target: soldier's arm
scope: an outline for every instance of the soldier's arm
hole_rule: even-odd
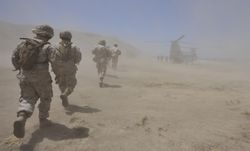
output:
[[[56,47],[55,47],[51,45],[47,44],[46,46],[45,44],[46,54],[47,52],[48,61],[51,63],[53,63],[56,51]]]
[[[79,64],[82,58],[82,57],[81,53],[80,48],[76,47],[73,47],[74,53],[74,60],[75,64]]]
[[[57,83],[58,77],[59,75],[58,70],[55,65],[56,60],[55,59],[56,53],[57,49],[56,51],[56,46],[49,45],[45,45],[46,53],[47,53],[48,61],[49,61],[51,65],[51,69],[52,71],[55,75],[55,80]]]

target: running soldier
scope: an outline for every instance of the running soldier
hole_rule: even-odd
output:
[[[107,69],[108,62],[111,57],[111,52],[106,46],[106,41],[104,40],[102,40],[98,42],[98,46],[92,51],[92,53],[94,56],[93,60],[96,64],[96,66],[98,74],[100,80],[99,85],[101,87],[103,87],[103,82]]]
[[[117,69],[118,59],[119,55],[121,55],[121,51],[118,49],[118,45],[116,44],[114,44],[114,47],[112,49],[112,67],[115,71]]]
[[[52,88],[52,80],[49,71],[49,62],[51,61],[51,57],[53,53],[53,49],[48,41],[54,36],[54,32],[53,28],[48,25],[35,26],[37,27],[31,31],[35,34],[35,38],[19,38],[23,41],[17,46],[12,55],[12,63],[17,71],[19,70],[18,78],[21,91],[21,95],[19,99],[19,105],[17,113],[17,119],[15,120],[13,125],[14,129],[13,134],[18,138],[23,138],[25,134],[25,125],[26,121],[32,114],[34,110],[36,102],[40,99],[39,110],[39,114],[40,128],[50,125],[51,121],[48,120],[51,101],[53,95]]]
[[[55,79],[56,83],[59,86],[61,93],[60,97],[62,101],[62,105],[66,108],[69,104],[68,101],[68,97],[73,91],[77,83],[76,75],[77,69],[77,65],[80,63],[81,59],[81,53],[79,49],[75,46],[73,46],[71,40],[72,36],[71,32],[67,31],[65,31],[60,33],[61,42],[59,44],[56,48],[54,54],[52,64],[52,69],[56,76]]]

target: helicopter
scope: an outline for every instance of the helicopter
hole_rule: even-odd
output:
[[[175,64],[185,63],[187,64],[192,63],[198,59],[197,54],[197,52],[198,48],[187,46],[183,45],[186,44],[182,41],[181,40],[186,36],[184,35],[181,36],[175,40],[174,41],[170,41],[170,50],[168,56],[157,56],[157,60],[163,62],[164,59],[166,62],[177,63]],[[154,41],[145,41],[147,42],[154,43],[156,42]],[[182,43],[182,46],[180,46],[180,43]],[[162,43],[161,41],[160,43]]]
[[[197,61],[197,53],[196,53],[198,48],[190,47],[183,47],[183,46],[181,47],[179,43],[180,43],[180,40],[184,38],[184,35],[181,36],[177,39],[173,41],[171,41],[169,56],[169,61],[173,63],[193,63],[196,59]],[[183,49],[189,49],[188,51],[184,51],[181,49],[185,48]]]

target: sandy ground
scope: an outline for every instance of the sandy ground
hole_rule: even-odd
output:
[[[90,59],[84,58],[78,73],[78,84],[74,92],[70,97],[70,106],[66,111],[62,106],[60,101],[58,88],[54,84],[54,96],[51,109],[51,115],[50,119],[54,122],[53,126],[46,129],[39,129],[37,114],[37,107],[33,116],[27,122],[25,138],[20,140],[15,138],[12,134],[12,123],[16,116],[16,111],[18,103],[19,91],[18,82],[9,65],[1,64],[0,71],[0,102],[0,118],[1,122],[0,141],[0,151],[14,151],[18,150],[27,151],[43,151],[47,150],[60,151],[153,151],[250,151],[250,80],[249,76],[250,72],[246,70],[248,65],[204,61],[200,61],[192,65],[177,65],[162,63],[148,59],[143,59],[125,61],[125,58],[121,61],[118,71],[109,70],[108,74],[105,80],[105,88],[99,88],[95,66]]]

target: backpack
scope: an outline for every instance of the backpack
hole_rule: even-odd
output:
[[[106,47],[98,47],[94,49],[92,53],[95,55],[93,59],[94,62],[99,63],[103,63],[107,62],[107,61],[111,56],[111,51]]]
[[[22,69],[25,70],[31,70],[36,63],[39,55],[39,53],[42,48],[45,44],[48,44],[48,42],[40,42],[36,40],[27,38],[20,38],[21,40],[25,40],[24,41],[18,48],[15,55],[14,53],[14,55],[16,58],[14,59],[14,63],[13,63],[17,71],[18,70]]]
[[[70,56],[71,45],[70,47],[66,47],[61,45],[57,47],[56,50],[57,53],[56,53],[58,57],[58,59],[62,60],[63,61],[68,61],[70,57],[69,54]]]

